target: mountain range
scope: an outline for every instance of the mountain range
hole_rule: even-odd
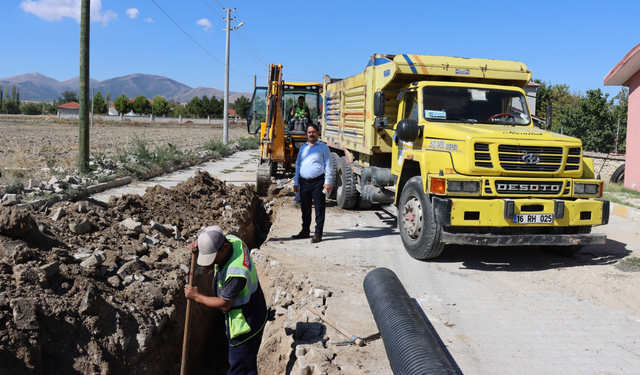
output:
[[[159,94],[169,100],[173,99],[184,103],[189,101],[195,96],[201,97],[206,94],[210,99],[213,95],[220,100],[223,96],[223,91],[214,88],[202,87],[192,88],[179,82],[163,76],[138,73],[99,81],[90,78],[90,84],[96,92],[100,90],[103,97],[110,91],[112,101],[122,94],[132,98],[142,95],[150,99]],[[79,91],[79,76],[62,82],[38,73],[27,73],[0,79],[0,85],[8,84],[9,88],[14,85],[19,89],[21,100],[36,100],[49,101],[62,97],[62,91]],[[233,103],[235,99],[243,95],[250,100],[252,93],[233,92],[229,91],[229,102]]]

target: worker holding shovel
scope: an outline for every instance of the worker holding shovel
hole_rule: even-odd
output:
[[[203,305],[223,311],[225,316],[227,337],[229,344],[229,362],[230,368],[227,375],[240,375],[257,374],[257,356],[261,341],[264,327],[267,320],[267,308],[265,298],[259,282],[255,266],[250,256],[248,247],[238,237],[231,235],[225,235],[219,226],[211,226],[204,229],[200,234],[197,240],[187,246],[193,252],[198,251],[197,264],[203,267],[213,267],[214,271],[213,289],[217,296],[206,296],[198,292],[198,288],[190,285],[185,285],[184,291],[187,298]]]

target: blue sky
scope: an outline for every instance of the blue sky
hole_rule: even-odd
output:
[[[252,92],[255,74],[259,85],[266,84],[266,63],[283,64],[285,79],[295,81],[321,81],[324,73],[340,79],[362,71],[372,53],[441,55],[524,61],[535,77],[554,84],[566,83],[575,92],[598,88],[615,96],[621,87],[603,87],[603,78],[640,40],[639,29],[631,20],[640,14],[640,0],[585,1],[565,0],[511,1],[492,0],[478,1],[352,1],[142,0],[92,0],[91,47],[90,77],[100,80],[136,73],[162,75],[194,87],[224,88],[225,27],[223,7],[234,9],[232,27],[244,21],[245,25],[231,33],[231,60],[230,91]],[[0,23],[3,31],[0,62],[0,78],[26,73],[38,72],[63,82],[79,75],[80,0],[1,0],[0,5]],[[185,35],[172,19],[190,36]]]

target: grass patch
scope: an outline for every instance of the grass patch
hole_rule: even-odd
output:
[[[634,257],[627,257],[617,262],[619,263],[616,263],[615,267],[622,271],[627,272],[640,272],[640,258]]]
[[[241,149],[242,150],[254,150],[259,149],[260,145],[260,139],[256,136],[249,136],[247,137],[243,137],[238,139],[236,142]]]
[[[233,153],[230,146],[224,144],[222,140],[213,139],[203,145],[204,150],[210,151],[212,156],[217,159],[229,156]]]
[[[615,203],[640,209],[639,206],[630,202],[630,199],[640,199],[640,191],[633,190],[628,188],[625,188],[622,183],[613,183],[605,181],[604,185],[603,198],[612,202]]]
[[[165,168],[169,166],[179,164],[188,160],[194,160],[195,156],[189,152],[185,153],[180,150],[173,144],[150,146],[147,141],[141,138],[136,135],[133,140],[133,145],[128,148],[120,148],[116,147],[116,160],[124,163],[124,167],[137,178],[142,178],[146,172]]]

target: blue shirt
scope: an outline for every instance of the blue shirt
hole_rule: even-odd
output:
[[[294,180],[294,185],[299,186],[300,177],[307,179],[318,177],[324,173],[324,184],[331,184],[332,174],[332,165],[330,152],[328,146],[319,140],[317,140],[312,146],[309,142],[305,143],[299,150],[296,162],[296,168]]]

